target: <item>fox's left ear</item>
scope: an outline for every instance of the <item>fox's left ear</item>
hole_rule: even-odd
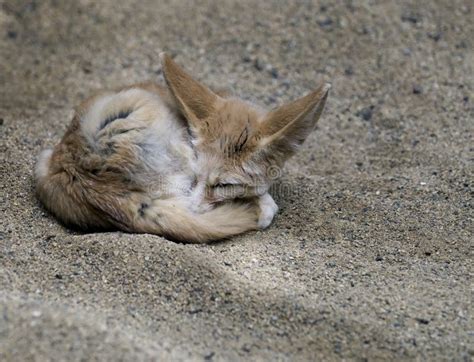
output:
[[[180,109],[187,119],[193,126],[198,127],[201,120],[206,119],[215,109],[216,104],[220,97],[205,86],[195,80],[180,67],[165,53],[161,53],[160,55],[164,77],[171,91],[177,102]]]
[[[269,150],[283,162],[294,153],[314,129],[317,122],[324,108],[331,85],[327,83],[304,97],[290,103],[277,108],[271,111],[266,115],[261,124],[260,133],[262,137],[260,141],[260,147]]]

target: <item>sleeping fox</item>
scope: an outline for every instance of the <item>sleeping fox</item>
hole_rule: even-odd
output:
[[[269,227],[278,208],[268,191],[273,181],[267,170],[281,166],[295,152],[314,128],[324,107],[330,87],[328,83],[302,98],[268,112],[259,107],[229,95],[216,93],[194,79],[181,68],[167,54],[160,54],[167,87],[152,83],[137,84],[112,91],[104,91],[88,99],[77,108],[71,124],[58,145],[41,153],[35,169],[36,188],[39,199],[63,223],[83,229],[118,229],[129,232],[158,234],[173,240],[198,243],[226,238],[250,230]]]

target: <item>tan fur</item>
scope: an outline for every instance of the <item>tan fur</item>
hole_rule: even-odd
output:
[[[220,239],[258,228],[265,228],[270,224],[278,208],[267,191],[273,179],[266,174],[269,167],[282,165],[296,150],[312,130],[323,109],[329,89],[327,85],[299,100],[267,113],[258,107],[223,93],[215,93],[191,77],[167,56],[163,54],[162,63],[168,88],[152,83],[143,83],[99,93],[83,102],[77,109],[71,124],[61,141],[53,150],[42,151],[35,172],[37,193],[40,200],[65,224],[85,229],[119,229],[130,232],[154,233],[185,242],[203,242]]]

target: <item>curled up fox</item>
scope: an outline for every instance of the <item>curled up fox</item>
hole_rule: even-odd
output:
[[[323,110],[331,85],[325,84],[302,98],[269,111],[230,95],[214,92],[194,79],[165,54],[160,54],[167,87],[154,83],[141,83],[115,90],[102,92],[86,100],[76,109],[72,122],[58,145],[40,154],[35,170],[36,190],[40,201],[64,224],[87,230],[118,229],[129,232],[158,234],[172,239],[187,242],[204,242],[226,238],[250,230],[267,228],[279,208],[268,192],[272,179],[267,171],[272,168],[281,167],[288,158],[295,153],[313,129]]]

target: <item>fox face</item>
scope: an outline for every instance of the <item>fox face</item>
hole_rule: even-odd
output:
[[[179,109],[186,119],[193,137],[195,150],[198,155],[199,171],[206,183],[206,196],[209,202],[219,202],[230,199],[241,198],[249,198],[265,194],[274,179],[274,170],[283,167],[284,162],[296,152],[313,129],[322,112],[331,86],[327,84],[322,85],[315,91],[300,99],[267,112],[257,106],[234,97],[216,94],[207,87],[194,79],[175,63],[169,56],[162,54],[163,71],[166,81]]]

